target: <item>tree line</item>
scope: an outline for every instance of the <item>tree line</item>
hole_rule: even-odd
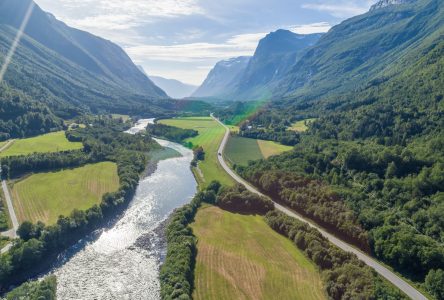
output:
[[[269,226],[276,231],[290,239],[310,260],[314,262],[321,272],[326,290],[330,299],[409,299],[397,289],[387,283],[373,270],[362,262],[353,254],[343,251],[332,244],[315,229],[306,224],[277,211],[272,211],[267,214],[265,218]]]
[[[196,130],[188,129],[184,129],[172,126],[157,123],[155,124],[148,124],[147,129],[148,133],[154,136],[168,140],[181,143],[186,139],[194,137],[198,135],[198,133]]]

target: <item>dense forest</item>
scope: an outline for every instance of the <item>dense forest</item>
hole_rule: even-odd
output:
[[[138,184],[140,174],[144,171],[149,158],[149,152],[161,147],[147,135],[130,135],[122,132],[129,127],[129,125],[107,117],[97,117],[85,128],[79,128],[67,132],[67,137],[71,140],[82,141],[84,145],[83,151],[62,152],[53,154],[36,154],[1,159],[1,163],[4,170],[10,170],[9,175],[17,176],[32,172],[72,167],[91,162],[106,161],[112,161],[117,163],[120,186],[117,192],[105,194],[100,205],[96,205],[85,211],[75,210],[68,216],[60,216],[55,225],[47,226],[42,223],[32,224],[26,221],[20,225],[18,232],[20,239],[14,241],[12,248],[0,257],[0,286],[3,290],[13,283],[19,283],[34,275],[39,267],[49,262],[55,256],[92,230],[98,227],[106,220],[114,215],[116,210],[123,209],[133,195]]]
[[[57,131],[63,129],[63,124],[62,120],[55,116],[45,104],[34,101],[24,94],[10,88],[4,84],[0,84],[0,141],[6,140],[12,138],[19,138],[46,133],[52,131]]]
[[[441,277],[444,269],[444,225],[442,216],[444,208],[444,41],[440,39],[427,48],[422,49],[421,56],[415,63],[401,66],[404,61],[398,62],[395,74],[383,74],[363,85],[358,90],[339,94],[331,93],[320,99],[309,100],[301,98],[271,103],[267,111],[260,111],[248,122],[269,132],[305,118],[319,118],[310,124],[308,132],[302,133],[294,151],[238,169],[239,173],[270,195],[365,249],[367,244],[374,255],[412,279],[423,283],[430,277]],[[440,289],[430,283],[429,278],[427,286],[431,294],[440,295]]]

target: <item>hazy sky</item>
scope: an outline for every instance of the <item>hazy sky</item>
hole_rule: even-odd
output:
[[[88,31],[117,43],[125,49],[135,63],[143,66],[149,75],[157,75],[199,85],[217,61],[237,56],[253,54],[259,40],[269,32],[282,28],[301,33],[323,32],[346,18],[366,12],[375,0],[34,0],[43,8],[71,26]]]

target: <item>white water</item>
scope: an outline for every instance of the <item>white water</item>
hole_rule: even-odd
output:
[[[190,163],[193,157],[192,151],[172,142],[157,140],[161,145],[172,148],[181,153],[182,157],[169,159],[159,162],[157,170],[150,176],[141,180],[135,196],[126,211],[113,227],[102,231],[85,241],[79,243],[68,251],[61,257],[60,266],[55,269],[53,273],[57,276],[57,296],[59,300],[70,299],[127,299],[131,300],[144,299],[160,299],[160,287],[158,276],[161,254],[166,250],[157,243],[158,237],[154,231],[165,218],[176,208],[188,203],[195,194],[197,185],[190,169]],[[152,120],[140,121],[130,132],[135,133],[146,127]],[[140,247],[140,237],[144,241]]]

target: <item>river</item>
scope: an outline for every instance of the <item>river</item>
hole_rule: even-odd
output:
[[[174,209],[188,203],[195,194],[197,185],[190,168],[190,164],[193,158],[193,152],[178,144],[161,140],[157,140],[162,146],[171,148],[179,152],[183,157],[167,159],[159,162],[156,171],[140,181],[134,198],[127,209],[113,226],[95,233],[77,244],[62,255],[52,273],[57,276],[57,298],[61,300],[70,299],[80,299],[84,300],[93,299],[127,299],[131,300],[144,299],[160,299],[160,284],[158,278],[160,262],[162,257],[165,253],[165,245],[159,240],[159,229]],[[133,134],[143,129],[152,119],[147,120],[140,120],[137,125],[128,131]]]

